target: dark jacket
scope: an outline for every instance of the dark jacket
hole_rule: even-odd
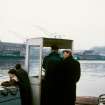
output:
[[[32,97],[31,86],[29,78],[27,72],[21,68],[20,69],[16,69],[16,75],[19,81],[19,86],[21,99],[22,105],[32,105]]]
[[[71,56],[65,59],[64,60],[62,63],[62,67],[61,65],[62,69],[63,77],[62,75],[63,79],[63,83],[62,81],[64,87],[63,94],[63,104],[66,105],[75,105],[74,102],[75,104],[76,96],[76,83],[79,81],[81,72],[80,71],[80,63],[76,60],[72,58],[74,57]]]
[[[52,79],[52,81],[56,78],[53,78],[57,75],[55,74],[58,73],[60,64],[62,59],[61,58],[59,54],[55,52],[50,53],[48,56],[45,57],[43,61],[43,65],[42,65],[45,70],[45,78],[46,80],[51,82]]]
[[[51,53],[47,56],[45,57],[43,61],[43,65],[42,65],[45,70],[45,76],[44,81],[45,79],[44,84],[45,84],[43,89],[45,89],[44,92],[44,94],[46,94],[45,98],[46,97],[45,101],[46,99],[46,102],[43,102],[47,104],[45,105],[59,105],[56,103],[59,103],[58,99],[59,95],[58,97],[59,93],[59,88],[60,84],[59,86],[60,83],[59,78],[60,80],[59,76],[60,72],[60,65],[62,60],[60,56],[57,52],[53,52]]]

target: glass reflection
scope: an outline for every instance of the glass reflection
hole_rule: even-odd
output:
[[[40,69],[39,65],[40,67],[40,46],[30,46],[29,49],[29,75],[32,76],[38,76],[40,71],[39,69]]]

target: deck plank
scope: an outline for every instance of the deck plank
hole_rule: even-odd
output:
[[[98,103],[98,97],[94,97],[88,96],[90,97],[84,96],[80,96],[82,97],[77,97],[76,101],[76,105],[97,105]]]

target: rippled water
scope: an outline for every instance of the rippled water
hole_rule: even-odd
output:
[[[99,96],[99,95],[104,93],[105,95],[105,61],[80,61],[81,65],[81,71],[82,69],[80,81],[77,83],[77,95],[80,96]]]
[[[81,76],[80,80],[77,84],[77,96],[99,96],[99,95],[104,93],[105,95],[105,61],[88,61],[84,60],[86,61],[80,61],[81,65]],[[0,61],[0,76],[3,75],[8,75],[7,73],[9,69],[10,68],[14,67],[16,63],[21,63],[24,68],[24,60],[11,60],[3,61],[4,60]]]

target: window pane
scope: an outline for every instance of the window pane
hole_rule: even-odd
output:
[[[30,46],[29,49],[29,75],[32,76],[38,76],[40,71],[40,46]]]

